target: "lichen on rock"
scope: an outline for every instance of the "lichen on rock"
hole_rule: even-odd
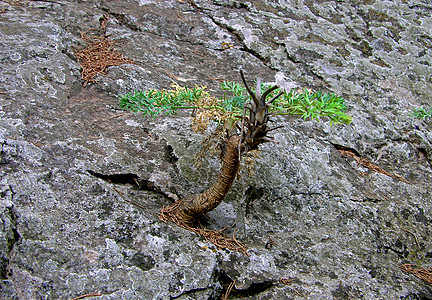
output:
[[[427,299],[432,297],[431,286],[398,267],[407,263],[430,268],[432,255],[431,152],[432,137],[430,120],[419,121],[411,117],[411,109],[430,104],[432,86],[430,8],[424,1],[248,1],[60,1],[1,2],[0,11],[0,185],[0,294],[9,299],[70,299],[97,292],[105,299],[216,299],[224,295],[229,284],[236,281],[229,299],[283,299],[302,295],[311,299]],[[189,114],[182,114],[154,120],[120,110],[117,95],[151,88],[168,89],[173,81],[183,85],[204,85],[214,93],[222,80],[239,81],[238,71],[241,67],[247,74],[259,74],[263,81],[275,82],[274,74],[281,74],[302,88],[335,92],[346,98],[354,122],[345,128],[289,117],[277,117],[274,123],[285,127],[274,134],[279,144],[265,145],[256,164],[255,176],[237,180],[219,210],[209,214],[208,228],[219,229],[236,221],[236,237],[248,245],[250,257],[234,252],[217,250],[194,233],[159,221],[156,215],[160,208],[171,203],[169,193],[181,196],[199,192],[212,181],[219,167],[217,157],[207,157],[200,170],[192,163],[203,136],[191,131]],[[85,44],[80,35],[99,26],[106,15],[110,15],[105,32],[135,64],[109,67],[106,72],[84,87],[74,49]],[[349,150],[396,177],[367,169],[352,156],[341,156],[340,149]],[[88,169],[102,176],[93,176]]]

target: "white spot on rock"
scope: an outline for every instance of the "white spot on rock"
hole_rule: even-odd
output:
[[[125,123],[129,126],[136,127],[140,126],[140,124],[133,120],[125,120]]]

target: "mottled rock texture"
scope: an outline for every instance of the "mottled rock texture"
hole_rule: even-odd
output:
[[[95,299],[220,299],[230,282],[237,280],[229,299],[325,299],[432,299],[432,287],[399,269],[400,264],[411,263],[426,267],[432,265],[432,120],[416,121],[410,116],[412,108],[432,104],[432,5],[427,0],[279,1],[65,1],[0,2],[0,299],[68,299],[99,291]],[[279,71],[302,87],[337,92],[346,98],[354,123],[344,127],[286,117],[278,117],[275,123],[286,126],[274,135],[279,143],[263,147],[254,178],[245,176],[235,182],[231,193],[218,209],[209,215],[208,227],[217,228],[237,222],[236,238],[248,244],[249,256],[217,250],[197,235],[157,220],[158,209],[171,202],[162,194],[168,192],[183,196],[200,191],[211,183],[218,170],[218,158],[209,156],[201,170],[193,165],[193,156],[199,149],[202,136],[191,131],[189,115],[149,119],[120,111],[117,95],[148,88],[169,88],[171,83],[207,85],[214,92],[222,79],[239,81],[239,68],[243,68],[250,79],[257,75],[270,82]],[[109,16],[106,33],[135,64],[109,68],[107,74],[84,86],[74,52],[86,44],[79,34],[99,28],[104,16]],[[347,149],[389,172],[393,177],[366,169],[350,157],[341,156],[340,149]],[[283,279],[297,278],[287,286],[278,282]]]

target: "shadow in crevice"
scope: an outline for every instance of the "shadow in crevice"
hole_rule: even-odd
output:
[[[253,283],[246,289],[236,289],[235,286],[232,289],[229,294],[229,298],[243,298],[257,296],[262,293],[273,287],[276,283],[272,281],[265,281],[261,282]],[[226,272],[222,271],[219,275],[218,280],[226,291],[228,287],[232,282],[232,280]]]
[[[154,191],[155,187],[154,183],[148,180],[141,179],[138,175],[131,173],[104,174],[102,173],[95,172],[91,170],[87,170],[88,173],[93,176],[107,181],[114,184],[130,184],[136,186],[141,190],[149,190]]]
[[[93,170],[87,170],[88,173],[93,176],[107,181],[113,184],[130,184],[136,187],[140,190],[151,191],[162,195],[174,202],[178,200],[179,196],[170,192],[165,191],[162,187],[149,180],[140,178],[139,176],[133,173],[104,174],[92,171]]]

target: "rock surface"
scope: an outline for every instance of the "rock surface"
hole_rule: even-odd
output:
[[[0,196],[0,299],[69,299],[97,292],[93,299],[220,299],[230,282],[236,281],[230,299],[407,299],[432,299],[432,287],[399,269],[400,264],[410,263],[426,267],[432,265],[432,143],[431,120],[417,121],[410,116],[412,108],[431,104],[432,84],[432,6],[425,0],[393,1],[374,0],[354,1],[173,1],[46,1],[2,2],[0,18]],[[236,238],[248,244],[249,257],[227,251],[219,251],[195,234],[158,220],[156,214],[161,207],[171,202],[162,193],[173,193],[181,196],[200,191],[211,183],[218,170],[218,159],[209,156],[201,169],[194,168],[193,156],[199,148],[202,136],[192,132],[188,115],[150,119],[120,111],[117,95],[146,88],[169,88],[171,83],[206,85],[215,92],[221,80],[239,80],[238,71],[242,67],[251,78],[258,75],[270,82],[279,71],[303,87],[337,92],[347,99],[354,123],[344,127],[286,117],[276,119],[284,127],[275,134],[278,144],[264,146],[254,177],[244,176],[236,182],[225,202],[209,216],[209,227],[220,228],[237,220]],[[136,63],[108,69],[107,74],[84,86],[74,52],[86,44],[79,35],[100,27],[104,16],[109,16],[105,34],[119,43],[119,49]],[[340,149],[348,150],[387,171],[391,176],[368,170],[350,157],[341,156]],[[279,279],[295,279],[288,285],[281,284]]]

